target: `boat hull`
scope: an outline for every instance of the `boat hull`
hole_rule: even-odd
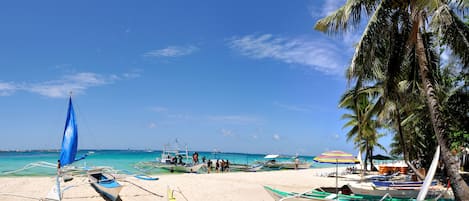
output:
[[[283,200],[288,201],[323,201],[328,199],[319,198],[315,198],[311,197],[307,198],[306,197],[302,197],[298,194],[282,191],[266,186],[264,186],[264,188],[272,198],[274,198],[275,201],[279,201]]]
[[[394,198],[415,198],[419,195],[420,188],[416,187],[401,187],[397,188],[393,187],[377,187],[369,185],[349,185],[348,186],[353,193],[359,195],[381,197],[387,194]],[[445,192],[446,189],[442,188],[435,188],[431,190],[427,193],[427,198],[434,198],[438,196],[442,193],[444,193],[442,198],[452,198],[451,192]]]
[[[88,175],[91,186],[96,189],[99,193],[111,200],[114,201],[118,199],[120,191],[122,190],[123,186],[121,185],[111,177],[105,175],[101,173],[93,173]]]
[[[263,165],[266,166],[264,167],[271,168],[289,169],[296,169],[296,164],[293,162],[279,162],[273,163],[269,162]],[[307,169],[311,167],[311,164],[309,163],[302,163],[298,164],[298,169]]]
[[[178,165],[166,164],[156,164],[155,167],[156,167],[168,170],[172,172],[180,172],[191,173],[195,173],[199,172],[200,169],[206,165],[204,164],[199,164],[191,166]]]

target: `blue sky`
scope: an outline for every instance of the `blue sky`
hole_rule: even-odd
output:
[[[360,37],[359,33],[348,33],[342,37],[325,35],[312,29],[316,21],[341,5],[343,1],[328,0],[324,1],[233,1],[229,2],[211,1],[90,1],[77,2],[47,1],[7,2],[0,7],[0,19],[2,44],[0,48],[0,149],[42,149],[59,148],[65,120],[68,92],[73,91],[79,129],[79,148],[118,149],[161,149],[163,144],[178,139],[196,150],[219,150],[229,152],[276,153],[314,155],[327,150],[339,149],[356,153],[352,144],[345,141],[346,129],[341,129],[344,122],[340,118],[344,111],[337,108],[339,98],[346,88],[344,71],[353,53],[353,45]]]

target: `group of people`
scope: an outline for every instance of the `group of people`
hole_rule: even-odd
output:
[[[213,167],[215,167],[215,170],[217,173],[222,172],[229,172],[230,170],[230,166],[229,168],[230,163],[229,160],[226,160],[226,161],[222,159],[223,160],[217,159],[215,163],[216,164],[211,164],[213,163],[211,159],[207,160],[207,165],[208,173],[210,173],[211,172]]]
[[[179,154],[177,155],[173,157],[172,158],[169,154],[167,157],[167,161],[169,160],[170,165],[171,164],[182,165],[186,164],[183,161],[183,156]]]

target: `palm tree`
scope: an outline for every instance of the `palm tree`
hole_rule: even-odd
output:
[[[460,58],[463,68],[467,69],[469,65],[469,27],[462,22],[456,12],[463,11],[469,7],[468,0],[453,1],[441,0],[426,1],[408,0],[348,0],[346,4],[330,15],[318,21],[314,27],[318,30],[329,33],[338,33],[349,30],[351,24],[354,28],[359,25],[363,13],[372,15],[358,44],[349,69],[349,79],[357,79],[357,86],[362,84],[365,80],[372,81],[376,78],[383,75],[384,70],[389,69],[388,62],[393,60],[389,53],[398,50],[403,53],[403,57],[411,61],[417,61],[418,78],[426,98],[434,133],[441,148],[441,153],[455,196],[456,200],[469,200],[469,188],[460,175],[455,159],[451,156],[451,152],[448,146],[448,131],[444,123],[439,101],[435,89],[436,83],[433,74],[438,67],[431,51],[433,47],[428,45],[433,38],[441,39],[442,44],[451,49],[454,55]],[[394,70],[400,71],[401,65],[396,65]],[[405,39],[403,46],[396,45],[404,41],[398,39]],[[450,3],[456,1],[456,5]]]
[[[348,122],[343,126],[352,128],[346,133],[347,141],[353,140],[355,145],[361,152],[365,152],[365,170],[367,170],[367,163],[369,160],[372,168],[373,166],[373,162],[372,158],[374,147],[378,147],[386,151],[386,149],[382,145],[378,143],[378,138],[385,136],[382,134],[378,134],[377,129],[381,126],[375,118],[373,118],[377,115],[372,114],[373,102],[373,98],[367,94],[360,91],[350,90],[343,95],[339,104],[339,107],[345,108],[352,111],[352,114],[345,114],[341,117],[344,119],[348,119]]]

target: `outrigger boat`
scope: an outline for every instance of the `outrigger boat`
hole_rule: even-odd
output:
[[[416,188],[414,187],[409,187],[393,188],[389,187],[383,188],[378,188],[373,185],[370,185],[370,189],[363,190],[354,187],[357,185],[346,185],[352,191],[353,195],[336,194],[327,192],[321,192],[317,190],[311,190],[304,193],[289,192],[283,191],[266,186],[263,188],[277,201],[307,201],[311,200],[320,201],[330,201],[334,200],[351,201],[361,200],[392,201],[413,201],[434,200],[454,200],[451,190],[440,187],[430,187],[435,173],[439,157],[440,151],[438,146],[428,173],[421,187]]]
[[[103,173],[103,170],[99,169],[94,169],[96,170],[92,170],[88,171],[88,176],[90,184],[99,192],[106,197],[113,201],[117,200],[119,196],[120,191],[122,190],[123,186],[117,182],[115,178],[110,174]]]
[[[169,170],[171,172],[176,172],[195,173],[199,172],[202,168],[207,166],[203,163],[194,164],[189,156],[187,146],[185,146],[185,151],[181,152],[177,143],[173,145],[171,144],[165,144],[160,158],[156,158],[156,161],[140,162],[134,166],[138,169],[143,170],[147,167],[158,168]]]
[[[72,179],[70,172],[78,172],[85,171],[92,172],[94,176],[90,176],[91,185],[99,187],[95,188],[101,193],[107,197],[114,201],[116,200],[120,191],[122,187],[114,178],[110,176],[106,176],[106,181],[102,180],[104,177],[102,170],[102,168],[89,170],[72,166],[72,163],[84,159],[87,155],[84,156],[77,159],[75,158],[77,153],[78,141],[78,132],[75,115],[72,102],[71,96],[69,99],[67,117],[64,130],[61,150],[60,157],[58,161],[58,169],[56,179],[56,185],[53,186],[46,197],[49,200],[62,200],[63,192],[74,186],[61,187],[61,181],[67,182]],[[94,181],[93,178],[101,178]],[[103,177],[99,177],[98,175],[103,175]],[[110,184],[106,185],[105,183]]]
[[[275,201],[337,201],[335,200],[343,201],[416,201],[416,198],[397,198],[390,196],[383,196],[361,195],[352,195],[338,194],[316,190],[316,189],[307,192],[301,193],[282,191],[268,186],[264,186],[264,189],[273,197]],[[451,201],[454,199],[447,199],[441,198],[437,200],[444,201]],[[428,199],[428,201],[434,200],[436,199]]]
[[[267,161],[263,163],[263,166],[267,168],[280,169],[306,169],[310,168],[312,164],[304,161],[299,161],[299,159],[297,163],[294,161],[297,160],[297,157],[292,158],[292,160],[290,161],[279,161],[278,159],[282,158],[280,156],[280,155],[273,154],[269,154],[264,157],[265,159],[269,159]]]

